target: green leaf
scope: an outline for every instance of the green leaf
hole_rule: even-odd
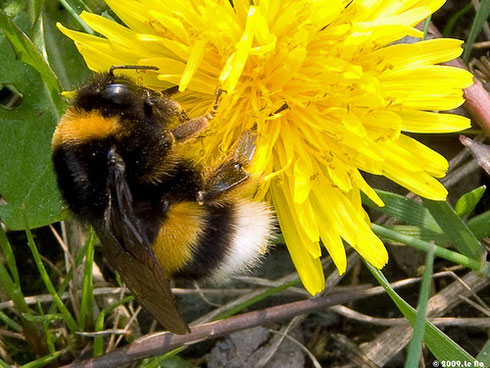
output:
[[[162,367],[167,368],[190,368],[195,367],[194,365],[181,358],[176,355],[185,350],[186,346],[182,346],[158,357],[143,360],[142,364],[141,364],[140,368],[158,368]]]
[[[443,246],[449,243],[449,239],[443,234],[431,231],[431,230],[421,227],[414,226],[410,225],[392,225],[390,226],[386,226],[386,228],[391,229],[397,233],[401,234],[420,239],[427,242],[433,241],[439,245]]]
[[[89,79],[92,74],[88,69],[83,58],[77,49],[74,42],[60,32],[56,26],[56,22],[60,22],[72,29],[78,29],[78,24],[64,8],[60,8],[56,2],[47,2],[43,15],[44,33],[46,49],[51,67],[55,72],[64,90],[72,90],[75,86],[79,86],[83,84]]]
[[[490,340],[488,340],[478,355],[477,354],[476,360],[480,363],[482,363],[478,366],[483,367],[490,367]]]
[[[17,60],[13,51],[6,38],[0,34],[0,71],[0,85],[11,86],[21,93],[23,97],[19,106],[10,110],[0,108],[0,186],[0,193],[7,204],[0,207],[0,218],[11,230],[20,230],[24,228],[22,208],[26,207],[29,224],[34,227],[40,227],[59,220],[61,215],[62,203],[59,196],[51,162],[51,138],[56,124],[58,120],[60,107],[64,104],[58,95],[56,103],[46,87],[38,72],[24,62]],[[33,48],[32,44],[25,42],[24,46]],[[0,18],[6,21],[3,12]],[[26,50],[24,54],[29,55]]]
[[[168,357],[161,361],[160,366],[166,368],[190,368],[194,367],[194,365],[181,358],[177,356],[172,356],[174,357]]]
[[[424,205],[430,212],[441,228],[448,237],[459,252],[471,258],[478,260],[480,259],[483,253],[483,248],[479,242],[467,226],[446,201],[435,201],[422,198]]]
[[[441,229],[428,210],[418,203],[413,200],[397,194],[380,190],[376,190],[376,192],[386,205],[383,207],[379,207],[372,202],[365,196],[363,194],[363,203],[376,210],[389,216],[397,218],[401,221],[408,224],[431,230],[437,233],[442,233]]]
[[[462,58],[465,63],[468,63],[473,45],[477,37],[480,33],[484,23],[487,21],[490,15],[490,0],[484,0],[480,2],[480,7],[477,12],[472,24],[470,30],[468,37],[464,45],[464,50]]]
[[[457,202],[455,206],[455,210],[458,215],[462,218],[472,212],[481,199],[487,187],[483,185],[461,196],[461,197]]]
[[[2,8],[7,15],[12,17],[16,16],[21,13],[25,13],[24,8],[25,10],[25,1],[19,0],[6,0],[8,1],[3,1],[0,3]]]
[[[56,76],[35,46],[26,34],[0,9],[0,28],[3,32],[11,44],[14,51],[18,59],[30,65],[38,71],[44,81],[59,112],[63,110],[64,104],[57,98],[61,89]]]
[[[486,237],[490,236],[490,210],[468,220],[467,225],[477,239],[482,239]]]
[[[44,4],[44,0],[31,0],[27,2],[27,9],[30,19],[32,25],[34,25],[37,21],[38,20],[42,10]]]
[[[449,361],[468,362],[472,365],[475,359],[434,325],[431,322],[425,321],[425,325],[424,342],[429,349],[438,361]],[[401,312],[413,327],[416,319],[416,311],[394,291],[381,271],[368,264],[367,262],[364,262],[370,271],[387,292],[390,297],[395,303]]]

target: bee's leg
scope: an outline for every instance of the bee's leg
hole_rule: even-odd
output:
[[[200,205],[212,201],[248,179],[249,175],[243,168],[249,164],[253,157],[255,150],[256,135],[251,131],[245,131],[242,135],[236,145],[230,159],[219,166],[211,175],[205,183],[202,190],[198,193],[197,201]]]
[[[187,118],[187,120],[183,120],[183,122],[171,131],[173,135],[177,142],[183,142],[199,135],[208,125],[209,121],[205,116],[202,116],[192,119]]]
[[[195,137],[201,133],[208,125],[210,120],[212,120],[216,114],[219,104],[220,98],[224,90],[218,89],[216,92],[216,97],[215,102],[211,111],[205,115],[192,119],[189,118],[184,110],[175,102],[181,124],[172,130],[172,134],[178,142],[182,142]]]

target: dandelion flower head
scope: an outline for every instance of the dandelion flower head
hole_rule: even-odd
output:
[[[257,197],[272,201],[291,257],[307,290],[314,295],[324,288],[324,276],[320,260],[323,244],[341,274],[347,269],[345,243],[352,247],[371,264],[379,268],[387,262],[387,250],[371,229],[369,219],[361,204],[361,192],[382,207],[383,202],[366,182],[360,172],[384,176],[423,197],[438,200],[445,199],[447,192],[437,179],[445,175],[448,163],[442,156],[404,133],[442,133],[458,131],[470,127],[467,119],[456,115],[432,112],[453,109],[463,103],[462,90],[473,82],[467,71],[437,64],[456,58],[461,52],[461,41],[450,39],[425,40],[410,44],[395,43],[405,36],[421,38],[423,33],[413,27],[441,6],[442,0],[104,0],[125,25],[95,14],[84,13],[80,16],[99,36],[73,31],[59,25],[60,30],[73,39],[91,70],[105,72],[113,65],[136,64],[156,66],[160,70],[137,73],[137,82],[160,91],[178,84],[180,93],[175,96],[192,117],[204,114],[213,104],[217,87],[227,91],[208,130],[194,145],[203,160],[211,161],[223,155],[245,130],[255,129],[257,133],[257,150],[250,170],[262,181]]]

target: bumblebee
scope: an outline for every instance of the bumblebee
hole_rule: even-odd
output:
[[[184,156],[185,144],[203,132],[216,112],[219,99],[207,115],[190,119],[180,105],[166,94],[139,86],[128,76],[113,74],[116,69],[156,69],[142,66],[113,66],[108,73],[98,74],[87,84],[77,90],[70,105],[56,127],[52,142],[52,157],[60,191],[69,208],[81,220],[93,226],[103,246],[105,254],[135,297],[163,326],[174,333],[183,334],[190,331],[175,302],[168,281],[175,278],[220,281],[254,266],[265,252],[274,227],[272,213],[266,204],[248,199],[240,194],[239,188],[250,179],[245,170],[255,152],[255,134],[248,130],[239,138],[227,159],[213,169],[207,170]]]

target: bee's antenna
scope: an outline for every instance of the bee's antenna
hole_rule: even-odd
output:
[[[173,95],[177,93],[179,89],[179,85],[175,85],[175,86],[170,87],[162,91],[161,90],[161,94],[165,96],[169,96]]]
[[[114,70],[122,69],[131,70],[159,70],[159,68],[155,66],[143,65],[114,65],[110,68],[109,73],[112,76],[114,76],[113,71],[114,73]]]

